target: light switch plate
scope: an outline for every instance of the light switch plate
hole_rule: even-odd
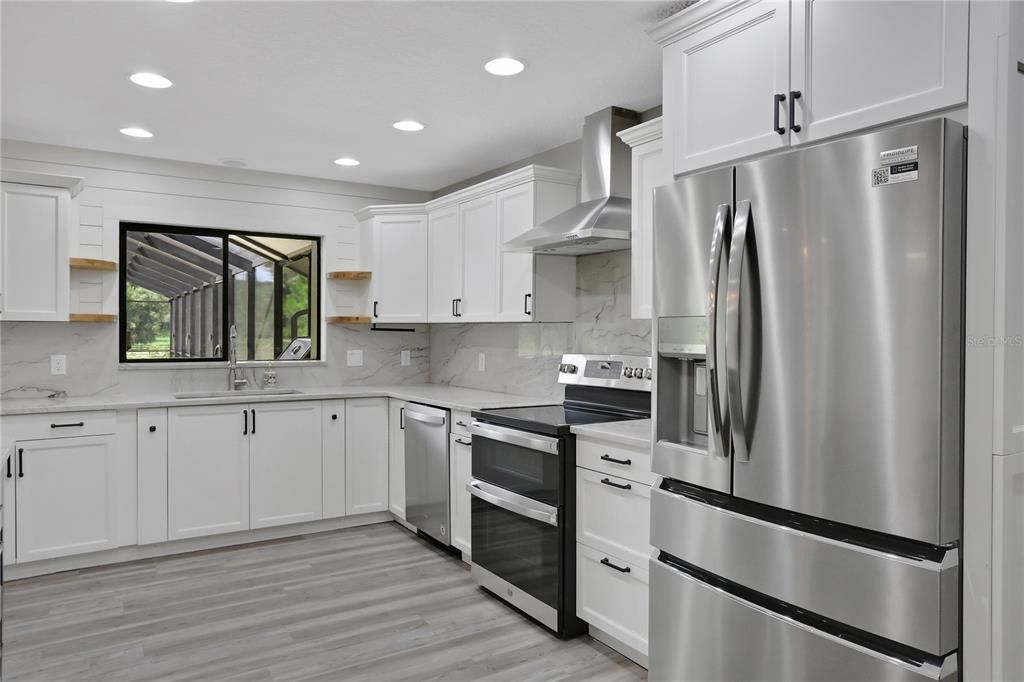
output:
[[[401,366],[409,366],[411,363],[411,354],[409,350],[401,350]]]
[[[485,353],[481,352],[478,356],[478,371],[484,372],[486,368],[486,357]]]
[[[363,351],[361,350],[347,350],[347,365],[351,367],[354,366],[363,366]]]
[[[67,355],[50,355],[50,363],[51,375],[67,375]]]

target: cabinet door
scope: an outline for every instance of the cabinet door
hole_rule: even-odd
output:
[[[48,321],[68,321],[69,283],[69,227],[71,204],[69,192],[61,189],[4,183],[0,196],[0,274],[2,278],[2,297],[0,305],[3,320]]]
[[[16,555],[18,563],[109,549],[117,547],[117,496],[114,437],[96,436],[28,441],[16,443],[13,471],[16,478]]]
[[[655,187],[671,182],[672,178],[662,147],[662,140],[658,139],[638,145],[632,151],[632,204],[631,267],[631,317],[635,319],[650,319],[652,315],[653,285],[653,232],[654,228],[653,211],[653,192]]]
[[[789,89],[789,50],[790,14],[789,1],[763,0],[732,13],[681,38],[664,49],[663,58],[665,143],[672,158],[672,171],[677,174],[755,154],[785,147],[789,142],[785,101],[777,106],[782,135],[774,129],[775,95],[786,95]]]
[[[967,0],[923,0],[915,2],[808,0],[794,0],[792,7],[792,90],[802,92],[797,102],[795,121],[801,130],[794,132],[795,142],[809,142],[965,103],[967,99],[968,7]]]
[[[482,322],[497,320],[499,268],[499,250],[497,222],[496,197],[492,194],[459,205],[459,216],[463,246],[463,275],[462,300],[458,308],[460,322]]]
[[[296,402],[260,403],[250,406],[250,516],[252,529],[322,519],[322,405],[314,400]]]
[[[388,511],[388,410],[386,398],[363,398],[346,400],[346,515]]]
[[[389,465],[388,469],[389,487],[388,497],[390,511],[398,517],[405,520],[406,516],[405,501],[405,436],[404,415],[405,402],[398,400],[389,400],[389,411],[388,426],[389,430],[388,449],[388,455]]]
[[[170,540],[245,530],[249,529],[249,411],[247,405],[206,405],[168,409],[168,536]]]
[[[322,403],[322,415],[323,419],[322,434],[323,443],[322,476],[323,518],[333,518],[345,516],[346,471],[345,444],[345,400],[329,400]]]
[[[388,323],[414,323],[427,321],[428,257],[428,238],[427,219],[425,215],[405,216],[380,216],[375,219],[374,269],[371,281],[371,288],[374,293],[370,308],[375,322]]]
[[[530,321],[534,294],[534,257],[532,253],[506,252],[500,249],[502,244],[520,235],[534,226],[535,186],[532,182],[496,193],[498,219],[500,274],[497,320],[506,321]]]
[[[137,410],[137,474],[138,496],[137,502],[138,516],[138,541],[140,545],[167,541],[168,526],[167,521],[168,502],[167,497],[167,477],[168,417],[166,408],[150,408]]]
[[[429,295],[428,318],[430,322],[456,322],[456,300],[462,296],[462,247],[458,205],[431,213],[429,217]]]
[[[469,561],[471,554],[471,499],[466,487],[472,478],[471,465],[471,437],[455,434],[450,434],[450,481],[451,537],[452,545],[463,553],[463,560]]]

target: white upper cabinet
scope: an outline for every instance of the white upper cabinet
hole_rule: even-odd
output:
[[[69,226],[71,219],[71,196],[68,189],[4,183],[0,196],[0,316],[6,321],[67,321],[69,306]]]
[[[889,0],[794,0],[792,4],[792,49],[791,90],[800,92],[795,111],[795,143],[808,142],[964,103],[967,98],[968,4],[965,0],[921,0],[913,2],[893,2]]]
[[[723,4],[705,3],[699,7],[716,6],[718,13],[688,28],[683,36],[665,46],[663,53],[663,118],[666,123],[664,133],[666,147],[671,150],[675,174],[785,147],[789,141],[784,102],[776,99],[788,91],[790,12],[789,2],[764,0],[757,2],[743,2],[739,8],[724,16]]]
[[[462,240],[458,206],[450,206],[429,213],[429,292],[428,321],[433,322],[453,322],[457,320],[457,310],[458,300],[462,295],[462,266],[452,266],[462,255]]]
[[[672,182],[672,176],[662,144],[662,121],[660,117],[618,133],[619,137],[632,147],[632,191],[631,264],[631,317],[635,319],[650,319],[652,315],[653,283],[653,188]]]
[[[732,0],[728,2],[702,2],[658,24],[649,33],[663,48],[664,141],[674,175],[786,147],[819,140],[960,105],[966,101],[968,22],[968,0],[922,0],[908,3],[883,0]]]
[[[495,194],[489,194],[459,205],[459,216],[464,250],[462,259],[463,277],[462,299],[457,308],[460,322],[484,322],[496,319],[501,245],[498,238],[498,231]]]
[[[532,304],[533,290],[534,254],[502,251],[500,255],[500,274],[497,317],[504,321],[530,321],[529,309]],[[536,192],[534,183],[527,183],[498,192],[496,196],[497,206],[499,240],[504,243],[520,235],[534,226]]]
[[[395,206],[374,206],[365,208],[355,213],[361,224],[361,241],[364,249],[363,261],[370,264],[372,272],[370,288],[370,312],[374,323],[427,323],[428,259],[428,228],[426,212],[421,205],[399,205]]]

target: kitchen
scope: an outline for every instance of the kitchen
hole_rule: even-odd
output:
[[[1024,3],[954,0],[876,1],[267,3],[157,0],[133,3],[3,3],[2,249],[0,256],[2,679],[296,679],[1021,679],[1024,675],[1024,488],[1024,284],[1019,266],[1024,254]]]

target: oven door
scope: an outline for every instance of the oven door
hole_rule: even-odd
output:
[[[472,474],[473,478],[552,507],[561,507],[561,474],[560,439],[510,428],[474,421],[470,428],[472,438]]]

